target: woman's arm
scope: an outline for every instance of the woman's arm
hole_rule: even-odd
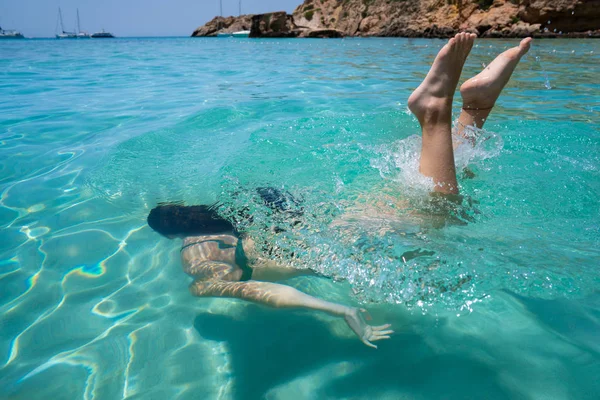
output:
[[[256,281],[269,282],[277,282],[301,276],[319,276],[319,274],[310,269],[301,269],[283,265],[276,261],[272,260],[267,260],[260,258],[253,259],[252,270],[252,279]]]
[[[369,326],[364,320],[361,314],[364,310],[346,306],[322,300],[306,294],[291,287],[275,283],[254,281],[238,282],[233,282],[221,280],[214,280],[206,281],[196,280],[190,287],[191,294],[202,297],[217,297],[236,298],[276,308],[301,308],[322,311],[334,316],[343,317],[348,325],[366,346],[378,348],[370,342],[389,338],[393,331],[388,329],[391,325]]]

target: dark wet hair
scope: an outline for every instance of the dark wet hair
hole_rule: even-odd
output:
[[[203,205],[187,206],[176,204],[160,204],[149,212],[147,220],[149,226],[157,232],[163,235],[183,235],[187,236],[229,233],[240,235],[235,226],[245,222],[252,222],[252,216],[248,215],[248,209],[239,210],[232,215],[233,223],[222,217],[218,214],[219,202],[209,206]],[[277,212],[282,213],[287,217],[300,217],[304,211],[301,205],[301,201],[295,198],[290,192],[271,187],[260,187],[256,190],[265,205]],[[284,232],[284,229],[276,227],[275,232]]]
[[[208,206],[204,205],[186,206],[178,204],[161,204],[150,211],[147,220],[149,226],[157,232],[163,235],[183,235],[187,236],[226,233],[231,233],[239,235],[232,223],[223,218],[218,214],[216,205]]]

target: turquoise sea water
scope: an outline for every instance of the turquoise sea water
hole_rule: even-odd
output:
[[[457,164],[474,172],[475,178],[460,177],[461,189],[467,200],[456,211],[456,221],[441,226],[409,218],[412,210],[427,208],[428,182],[418,174],[419,125],[406,110],[407,97],[420,82],[443,41],[419,39],[255,40],[181,38],[73,41],[31,40],[0,44],[0,398],[113,399],[598,399],[600,388],[600,42],[589,40],[538,40],[517,69],[474,148],[462,144],[457,150]],[[221,201],[224,215],[245,207],[256,216],[250,230],[258,237],[278,244],[281,258],[300,267],[309,266],[335,279],[297,278],[289,283],[315,296],[368,308],[375,324],[392,323],[396,333],[375,350],[362,346],[342,321],[318,313],[272,310],[239,301],[192,298],[179,258],[180,242],[161,237],[148,228],[144,218],[157,203],[177,201],[198,205]],[[265,225],[284,224],[260,202],[254,189],[262,185],[286,189],[303,201],[307,223],[275,237],[265,235]],[[462,77],[468,78],[516,41],[477,40]],[[358,203],[372,218],[359,221],[350,233],[337,231],[330,223],[357,208]],[[401,254],[418,249],[429,254],[403,263]],[[285,259],[293,251],[301,257]]]

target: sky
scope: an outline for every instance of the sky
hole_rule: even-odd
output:
[[[16,29],[28,37],[54,37],[56,29],[59,5],[62,11],[66,31],[74,30],[76,23],[76,10],[79,9],[81,29],[91,33],[104,29],[119,37],[134,36],[189,36],[197,28],[219,14],[219,0],[0,0],[0,26],[4,29]],[[242,13],[261,13],[273,11],[284,11],[291,12],[304,0],[242,0]],[[224,16],[237,15],[239,0],[222,0]]]

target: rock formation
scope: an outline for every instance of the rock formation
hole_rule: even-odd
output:
[[[252,16],[241,16],[239,24],[248,23],[252,17],[252,37],[328,37],[357,36],[448,37],[461,30],[476,32],[482,37],[522,37],[526,36],[545,37],[600,37],[600,0],[306,0],[289,16],[282,12]],[[216,27],[219,22],[229,30],[238,22],[218,17],[194,32],[193,36],[205,36],[216,35]]]
[[[250,30],[250,37],[279,38],[301,37],[316,38],[339,38],[345,36],[343,32],[334,29],[324,28],[311,29],[307,27],[300,27],[295,24],[293,15],[289,15],[283,11],[277,12],[254,15],[246,15],[238,17],[216,17],[205,25],[198,28],[193,32],[192,37],[196,37],[217,36],[218,33],[230,33],[242,30]]]
[[[260,14],[252,16],[252,23],[250,31],[250,37],[295,37],[299,36],[299,31],[292,16],[283,11],[264,14]]]
[[[561,36],[600,36],[600,0],[307,0],[293,12],[295,23],[299,26],[305,26],[314,29],[337,29],[351,36],[397,36],[420,37],[445,37],[450,36],[461,30],[473,31],[484,37]]]
[[[237,17],[232,16],[228,17],[216,17],[203,26],[199,27],[192,33],[191,37],[196,37],[215,36],[219,33],[229,33],[246,30],[250,30],[252,23],[252,19],[253,15],[244,15]]]

